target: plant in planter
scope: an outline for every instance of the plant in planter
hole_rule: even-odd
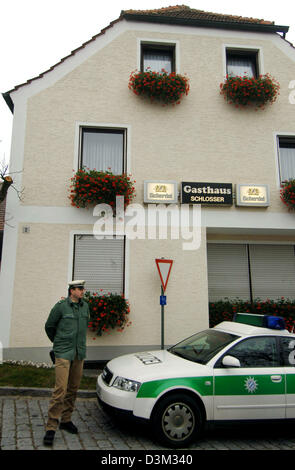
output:
[[[172,104],[179,104],[182,97],[188,94],[190,86],[189,85],[189,79],[183,75],[177,74],[174,72],[168,73],[163,69],[161,73],[151,71],[141,72],[135,71],[130,74],[128,87],[137,95],[150,98],[151,103],[156,101],[161,102],[165,105]]]
[[[295,179],[291,179],[281,183],[280,197],[282,201],[289,209],[294,210],[295,208]]]
[[[276,100],[279,93],[280,85],[269,73],[265,75],[261,75],[257,78],[251,78],[247,76],[226,76],[226,81],[220,84],[220,93],[229,104],[233,104],[237,107],[245,108],[245,107],[253,105],[257,108],[263,108],[268,103],[272,104]]]
[[[77,171],[71,179],[70,194],[69,199],[71,200],[71,204],[76,207],[85,207],[102,203],[108,204],[114,208],[116,205],[116,196],[124,196],[124,209],[131,203],[135,195],[135,189],[134,185],[135,181],[132,181],[130,177],[125,174],[119,175],[113,175],[110,171],[102,172],[104,171],[91,170],[83,168]]]
[[[131,323],[128,319],[128,315],[130,311],[129,303],[124,297],[124,295],[115,294],[109,293],[105,295],[101,293],[91,293],[87,291],[84,296],[84,300],[88,302],[90,314],[90,319],[88,327],[99,336],[110,331],[112,329],[122,332],[127,325],[128,327]]]

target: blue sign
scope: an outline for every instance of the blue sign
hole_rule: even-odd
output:
[[[160,298],[160,305],[166,305],[166,295],[161,295]]]

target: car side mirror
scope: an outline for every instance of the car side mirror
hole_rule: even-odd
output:
[[[240,360],[232,356],[228,355],[226,355],[222,360],[222,362],[223,366],[228,367],[241,367]]]

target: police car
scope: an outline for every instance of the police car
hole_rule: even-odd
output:
[[[236,315],[235,321],[231,322],[225,321],[214,327],[198,333],[165,350],[128,354],[109,361],[97,381],[97,394],[99,402],[107,409],[115,409],[116,413],[124,411],[136,417],[146,419],[151,423],[154,435],[161,444],[171,447],[181,447],[186,446],[198,437],[206,424],[234,420],[271,420],[295,418],[295,335],[285,330],[284,319],[277,317],[240,313]]]

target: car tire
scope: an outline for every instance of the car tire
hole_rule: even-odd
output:
[[[198,405],[192,396],[181,394],[173,394],[165,397],[159,401],[154,410],[151,418],[152,430],[156,440],[165,446],[176,448],[179,447],[185,447],[198,438],[203,429],[204,422],[202,414]]]

